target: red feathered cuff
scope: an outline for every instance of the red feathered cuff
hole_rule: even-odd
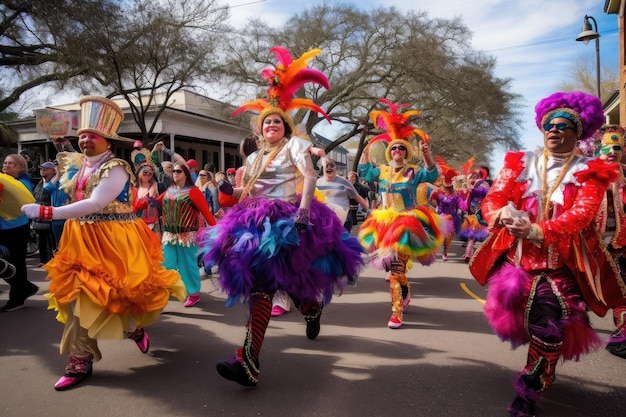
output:
[[[42,220],[47,221],[53,220],[52,219],[53,211],[53,207],[51,206],[40,206],[40,211],[39,216]]]
[[[504,166],[510,169],[515,172],[521,172],[524,168],[523,164],[523,160],[526,153],[524,152],[514,152],[510,151],[505,154]]]
[[[587,162],[588,168],[587,170],[580,171],[574,174],[574,175],[579,183],[583,183],[588,180],[593,179],[608,183],[615,181],[618,177],[618,171],[620,167],[618,163],[607,164],[606,162],[599,159],[594,159]]]

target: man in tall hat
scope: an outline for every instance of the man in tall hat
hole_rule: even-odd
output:
[[[46,220],[67,218],[57,253],[45,266],[50,281],[48,298],[49,308],[58,311],[57,320],[64,324],[60,347],[60,354],[69,354],[69,362],[62,377],[55,384],[55,390],[64,390],[78,384],[91,374],[93,362],[101,359],[102,355],[98,345],[98,339],[120,339],[127,337],[136,343],[141,352],[146,353],[149,348],[149,338],[144,328],[156,321],[172,294],[182,301],[186,295],[178,272],[162,268],[163,256],[158,238],[134,212],[132,186],[134,178],[130,164],[114,155],[110,148],[114,145],[132,147],[133,141],[116,135],[116,131],[125,116],[116,102],[100,97],[88,96],[80,99],[81,111],[78,145],[82,153],[58,152],[61,188],[71,197],[69,204],[57,207],[28,204],[21,208],[28,217]]]

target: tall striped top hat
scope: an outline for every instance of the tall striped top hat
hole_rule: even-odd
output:
[[[116,132],[124,118],[124,114],[121,108],[111,100],[103,97],[93,96],[85,96],[80,99],[79,103],[81,107],[80,125],[77,134],[80,135],[85,132],[92,132],[100,135],[108,139],[132,146],[134,140],[118,136]]]

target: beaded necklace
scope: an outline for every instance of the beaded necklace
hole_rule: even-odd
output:
[[[539,220],[546,220],[548,219],[551,206],[550,199],[555,191],[562,181],[569,168],[569,165],[575,156],[575,149],[568,153],[560,154],[552,154],[553,156],[567,158],[558,176],[551,187],[548,190],[547,177],[548,151],[544,149],[543,156],[542,179],[542,201],[543,207],[542,218]]]
[[[113,153],[109,150],[108,150],[103,153],[101,158],[94,162],[90,162],[85,155],[85,158],[82,162],[79,170],[76,175],[76,190],[75,188],[76,201],[81,201],[84,197],[84,192],[86,188],[87,183],[89,179],[96,170],[105,162],[113,157]]]
[[[239,201],[241,201],[248,196],[248,195],[255,183],[260,177],[287,142],[287,138],[282,138],[280,141],[274,144],[268,144],[266,141],[254,161],[250,171],[250,175],[246,174],[245,183],[246,183],[245,187],[240,196]],[[271,149],[271,150],[265,163],[261,166],[264,154]]]

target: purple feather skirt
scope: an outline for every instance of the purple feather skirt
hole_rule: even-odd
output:
[[[248,299],[251,292],[259,291],[271,293],[281,290],[286,292],[298,303],[316,302],[322,296],[323,304],[329,303],[336,288],[340,293],[343,288],[342,278],[356,276],[364,266],[362,255],[365,251],[356,238],[349,235],[335,213],[317,200],[313,200],[310,210],[310,225],[307,230],[299,232],[294,228],[294,219],[298,206],[281,200],[258,197],[246,199],[232,207],[216,226],[203,229],[197,233],[196,241],[206,269],[214,265],[219,265],[220,287],[229,297],[227,305],[234,305],[241,297]]]
[[[464,219],[461,225],[459,235],[460,240],[464,241],[473,240],[481,242],[485,240],[489,233],[489,230],[487,226],[481,224],[475,214],[468,214]]]
[[[560,306],[552,306],[563,310],[566,314],[550,320],[549,326],[538,326],[525,322],[525,316],[534,283],[541,276],[533,276],[510,263],[504,262],[489,275],[487,300],[484,309],[487,320],[501,340],[510,342],[513,348],[528,343],[530,338],[526,330],[526,324],[530,332],[543,339],[557,337],[563,341],[562,351],[564,360],[578,360],[580,356],[600,347],[602,342],[590,324],[585,302],[580,294],[574,277],[564,271],[554,271],[549,274],[551,283],[537,286],[534,290],[533,303],[555,303],[554,294]],[[553,294],[542,294],[548,292]]]

